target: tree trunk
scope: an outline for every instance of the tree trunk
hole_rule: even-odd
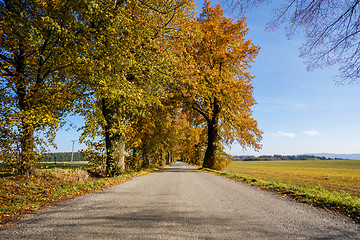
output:
[[[102,102],[102,109],[103,115],[106,121],[106,123],[104,127],[105,131],[105,142],[107,155],[106,158],[106,174],[109,176],[113,176],[117,174],[123,173],[125,170],[125,143],[126,141],[125,134],[116,129],[118,124],[120,120],[120,112],[117,104],[110,105],[103,97]]]
[[[25,117],[20,115],[21,120],[21,124],[19,128],[20,138],[20,145],[21,149],[20,151],[19,158],[16,162],[14,166],[18,174],[25,175],[30,175],[32,171],[34,165],[36,161],[34,150],[35,146],[34,135],[34,127],[23,118]],[[21,113],[28,112],[30,111],[30,106],[29,102],[25,98],[25,89],[20,89],[22,90],[18,90],[19,108]]]
[[[160,166],[161,167],[165,165],[165,161],[163,149],[162,151],[162,148],[158,154],[157,161],[157,166]]]
[[[130,169],[134,170],[138,170],[139,166],[139,148],[137,147],[132,147],[132,157],[130,163]]]
[[[106,135],[106,147],[107,151],[106,162],[106,171],[107,175],[112,176],[125,172],[125,143],[126,139],[124,134],[115,134],[105,133]]]
[[[200,144],[196,144],[194,147],[195,154],[194,158],[195,156],[194,163],[196,165],[200,165],[201,161],[201,149]]]
[[[34,130],[32,126],[28,124],[23,123],[21,127],[22,129],[21,128],[20,142],[21,150],[19,158],[15,167],[17,171],[18,174],[25,175],[31,175],[33,171],[33,168],[36,162],[36,157],[34,151],[35,146],[34,137]]]
[[[166,161],[166,165],[168,165],[172,163],[172,152],[171,151],[167,151]]]
[[[207,123],[208,131],[208,135],[207,148],[205,154],[203,163],[203,167],[206,168],[214,169],[215,164],[216,154],[219,142],[218,127],[220,108],[218,101],[215,97],[214,99],[213,108],[213,113],[211,118]]]
[[[143,147],[142,150],[142,161],[143,159],[142,166],[144,168],[149,168],[149,161],[145,147]]]
[[[218,135],[217,126],[212,123],[211,123],[209,124],[208,125],[208,139],[207,148],[205,154],[203,165],[204,168],[209,168],[213,169],[215,164],[216,154],[217,149]]]
[[[174,154],[172,151],[170,154],[170,163],[173,164],[174,162]]]
[[[21,124],[19,128],[20,138],[20,152],[19,157],[15,163],[13,164],[18,174],[25,175],[29,175],[32,173],[34,165],[36,161],[36,157],[34,151],[35,146],[34,133],[34,128],[25,118],[24,113],[29,113],[31,110],[31,102],[28,96],[26,89],[25,72],[25,58],[22,51],[22,46],[20,43],[19,49],[19,53],[15,59],[16,71],[16,91],[17,93]]]

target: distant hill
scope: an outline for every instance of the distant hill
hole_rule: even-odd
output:
[[[343,159],[345,159],[360,160],[360,154],[342,154],[322,153],[309,153],[311,154],[291,155],[260,155],[262,156],[247,155],[233,156],[233,160],[236,161],[265,161],[284,160],[303,160],[312,159],[316,158],[322,160]]]
[[[326,153],[314,153],[310,154],[307,155],[309,155],[320,156],[328,158],[332,158],[334,159],[336,158],[347,159],[360,160],[360,153],[356,154],[342,154]]]

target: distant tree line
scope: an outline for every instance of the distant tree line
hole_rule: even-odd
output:
[[[72,153],[70,152],[60,152],[58,153],[50,153],[44,154],[42,159],[39,161],[48,162],[70,162]],[[85,161],[84,156],[85,158],[85,155],[79,152],[74,152],[73,155],[73,161]]]
[[[307,160],[312,159],[327,160],[331,160],[334,158],[330,158],[312,155],[272,155],[274,156],[268,155],[257,156],[259,157],[253,156],[235,156],[233,157],[233,161],[267,161],[286,160]]]

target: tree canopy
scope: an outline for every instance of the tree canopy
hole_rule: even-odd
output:
[[[215,159],[226,158],[222,145],[238,141],[244,147],[260,148],[261,132],[251,114],[251,107],[256,103],[252,95],[251,76],[247,70],[260,49],[245,38],[248,30],[243,19],[234,23],[231,19],[224,17],[220,5],[212,7],[209,1],[205,1],[204,10],[199,19],[195,18],[193,1],[183,0],[170,1],[162,0],[89,1],[41,0],[6,0],[0,2],[0,96],[2,100],[0,111],[0,156],[18,174],[30,174],[41,153],[39,149],[40,143],[52,144],[57,131],[64,125],[68,114],[80,114],[86,118],[81,139],[90,147],[84,152],[87,159],[92,161],[93,171],[96,175],[106,176],[119,174],[127,170],[152,165],[161,165],[174,161],[175,156],[201,163],[202,159],[206,166],[213,168]]]
[[[0,148],[1,154],[6,155],[9,165],[13,166],[15,170],[25,174],[29,172],[37,158],[34,149],[41,143],[52,143],[56,131],[63,123],[64,117],[71,107],[75,97],[81,89],[72,76],[70,68],[76,64],[77,59],[73,57],[77,50],[77,44],[78,24],[77,13],[82,7],[79,1],[35,1],[14,0],[14,1],[0,1],[0,21],[1,25],[0,36],[0,89],[3,99],[1,107],[1,144]],[[47,141],[42,141],[43,137]]]
[[[190,78],[186,78],[181,82],[179,87],[186,104],[183,110],[188,112],[193,115],[193,110],[199,115],[194,118],[201,118],[207,130],[207,146],[204,158],[203,167],[214,168],[216,162],[217,156],[220,158],[222,148],[220,143],[230,144],[237,140],[243,148],[249,147],[260,148],[261,131],[257,127],[257,123],[251,116],[252,113],[251,108],[255,103],[252,93],[253,89],[251,85],[252,77],[247,70],[260,49],[253,45],[250,40],[245,38],[248,31],[244,18],[236,22],[224,16],[220,4],[216,4],[215,7],[211,7],[211,2],[206,0],[203,7],[203,11],[200,16],[193,24],[195,29],[199,29],[201,36],[199,40],[191,45],[187,51],[192,57],[195,74]]]

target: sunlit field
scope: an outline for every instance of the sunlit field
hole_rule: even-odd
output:
[[[298,186],[315,188],[316,186],[330,191],[347,192],[356,197],[360,197],[360,161],[356,160],[306,160],[302,161],[234,161],[222,171],[239,174],[246,177],[253,177],[264,180],[278,182],[282,182],[288,184],[293,184]]]

